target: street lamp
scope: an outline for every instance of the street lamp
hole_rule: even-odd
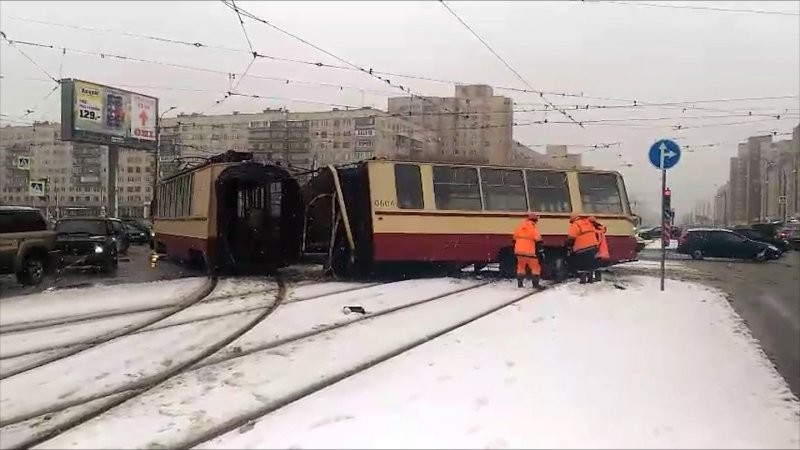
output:
[[[164,115],[173,110],[178,108],[174,106],[171,106],[160,114],[157,121],[156,125],[157,145],[156,143],[155,161],[153,177],[153,183],[151,195],[151,206],[155,197],[156,193],[156,187],[158,182],[160,169],[160,158],[161,136],[161,125]],[[154,212],[151,207],[150,215],[153,216]]]

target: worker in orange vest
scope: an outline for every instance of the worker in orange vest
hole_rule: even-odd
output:
[[[608,244],[606,237],[607,231],[607,227],[601,223],[593,216],[588,218],[595,228],[599,244],[597,256],[598,262],[598,266],[603,267],[607,266],[610,261],[610,256]],[[594,270],[594,281],[601,281],[602,278],[600,270]]]
[[[587,216],[575,214],[571,217],[566,242],[567,256],[570,261],[573,268],[577,271],[581,285],[589,282],[593,282],[593,274],[597,266],[597,255],[599,248],[599,241],[594,226]]]
[[[543,289],[540,284],[541,268],[540,261],[544,261],[544,256],[542,242],[542,238],[537,225],[539,217],[537,213],[529,213],[527,217],[518,225],[513,234],[514,244],[514,251],[517,262],[517,266],[516,271],[517,275],[518,287],[523,288],[523,281],[530,272],[533,287],[537,289]]]

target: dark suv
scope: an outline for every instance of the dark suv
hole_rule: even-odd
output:
[[[53,267],[55,242],[55,234],[48,229],[47,222],[38,210],[30,207],[0,206],[0,274],[15,274],[18,281],[24,285],[36,285],[40,283],[47,272]]]
[[[100,217],[77,217],[58,220],[54,228],[57,235],[56,247],[61,253],[63,268],[95,267],[100,269],[104,272],[110,273],[116,270],[118,263],[118,246],[114,224],[111,219]]]
[[[765,243],[754,241],[730,230],[713,228],[688,229],[680,238],[677,249],[678,253],[689,255],[694,259],[702,259],[706,257],[716,257],[746,259],[761,261],[778,258],[781,252],[775,246]]]

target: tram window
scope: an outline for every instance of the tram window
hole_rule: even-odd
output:
[[[583,205],[583,210],[590,213],[611,214],[623,214],[622,203],[616,176],[615,174],[585,173],[580,173],[578,178],[581,197]]]
[[[433,179],[436,208],[444,210],[473,210],[480,211],[482,208],[478,178],[477,169],[468,167],[459,167],[433,166]]]
[[[398,164],[394,165],[396,194],[398,202],[398,207],[402,209],[423,209],[423,196],[420,170],[419,166],[410,164]]]
[[[493,211],[527,211],[527,206],[524,183],[522,173],[518,170],[489,169],[483,168],[481,171],[481,178],[485,209]]]
[[[532,211],[558,213],[568,213],[572,211],[567,176],[566,172],[554,171],[538,171],[528,170],[526,173],[529,197]]]

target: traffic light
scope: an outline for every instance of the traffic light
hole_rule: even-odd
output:
[[[671,191],[668,187],[662,192],[663,198],[663,209],[662,214],[664,223],[671,223],[672,216],[671,199]]]

